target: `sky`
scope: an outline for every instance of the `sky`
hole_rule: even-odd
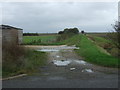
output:
[[[57,32],[65,29],[66,28],[73,28],[75,27],[79,29],[79,31],[83,30],[86,32],[108,32],[112,30],[112,28],[111,24],[114,24],[118,19],[118,3],[116,2],[5,2],[1,4],[2,6],[2,24],[14,26],[20,28],[22,28],[24,32],[30,32],[35,33],[33,32],[44,33],[57,33]]]

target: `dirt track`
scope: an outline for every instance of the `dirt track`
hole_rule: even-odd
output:
[[[27,88],[49,88],[86,88],[99,88],[112,87],[117,88],[118,86],[118,70],[114,68],[101,67],[101,66],[94,65],[84,61],[80,56],[77,56],[73,49],[73,45],[72,48],[67,48],[65,49],[66,46],[33,46],[31,47],[37,50],[44,49],[48,50],[49,49],[54,50],[46,52],[49,53],[49,59],[46,66],[42,67],[40,67],[40,72],[38,72],[33,75],[24,77],[11,80],[5,81],[3,81],[3,87],[8,88],[17,87],[22,88],[20,87]],[[68,65],[64,66],[57,66],[57,65],[53,63],[53,60],[61,61],[62,60],[66,61],[66,60],[71,62]],[[53,51],[57,49],[60,51]],[[90,72],[86,70],[91,70],[91,72]],[[29,47],[31,48],[30,45]],[[83,62],[85,63],[80,63]],[[27,45],[26,47],[28,47]]]

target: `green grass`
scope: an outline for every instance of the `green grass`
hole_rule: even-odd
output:
[[[12,62],[8,62],[8,64],[6,65],[4,65],[2,73],[3,78],[6,77],[20,74],[25,73],[30,74],[34,72],[38,71],[38,67],[45,65],[45,64],[47,60],[47,56],[46,58],[47,54],[43,52],[34,51],[32,50],[28,50],[25,55],[23,59],[24,62],[18,67],[16,64],[17,63]]]
[[[38,51],[34,51],[30,50],[26,52],[28,53],[25,55],[25,60],[24,58],[25,62],[24,60],[24,66],[22,70],[22,71],[26,70],[24,71],[28,73],[32,71],[37,71],[38,69],[38,67],[46,65],[47,57],[47,53]]]
[[[98,47],[97,45],[90,40],[84,35],[78,35],[74,36],[71,38],[67,40],[63,41],[64,44],[73,45],[73,44],[81,48],[79,50],[75,50],[77,54],[83,57],[86,61],[96,64],[108,67],[118,67],[118,58],[112,56],[107,54],[99,48]]]
[[[74,35],[76,36],[72,36],[71,38],[58,42],[50,43],[41,43],[41,45],[60,45],[64,44],[71,45],[76,45],[76,46],[81,48],[79,50],[75,50],[77,54],[83,57],[83,59],[89,62],[99,65],[109,67],[120,67],[118,64],[118,61],[119,59],[106,53],[103,48],[97,47],[99,46],[103,46],[107,44],[112,44],[111,41],[105,39],[101,37],[97,37],[95,36],[94,38],[95,42],[92,42],[92,40],[88,39],[88,37],[84,35]],[[43,37],[41,38],[46,38],[42,36],[40,36],[40,38]],[[52,39],[56,38],[53,36],[54,37],[50,39]],[[48,36],[46,36],[47,40],[48,38]],[[44,41],[45,39],[42,40],[45,42],[47,41]],[[31,37],[30,35],[29,39]]]
[[[77,51],[78,54],[82,55],[85,59],[85,60],[96,64],[105,66],[110,67],[110,66],[113,67],[118,67],[118,59],[110,55],[108,55],[100,50],[97,46],[98,45],[96,45],[92,42],[85,36],[80,37],[82,38],[80,43],[79,44],[80,50]]]
[[[58,43],[53,44],[55,43],[53,42],[55,42],[58,35],[49,35],[45,36],[24,36],[23,39],[23,44],[32,45],[54,45]]]
[[[80,43],[81,40],[80,35],[75,35],[70,38],[66,40],[61,41],[60,43],[62,44],[73,45],[78,45],[76,44]]]
[[[114,46],[112,42],[112,41],[109,40],[102,37],[91,35],[87,35],[87,37],[88,37],[94,41],[95,41],[96,44],[100,46],[102,46],[106,44],[110,44]]]
[[[87,35],[87,37],[94,41],[94,43],[103,48],[112,55],[118,57],[119,51],[118,53],[118,49],[113,43],[113,42],[103,37],[92,35]]]

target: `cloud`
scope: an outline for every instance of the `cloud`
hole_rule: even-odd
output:
[[[62,3],[52,2],[45,3],[41,2],[15,2],[7,3],[7,2],[2,4],[2,8],[3,12],[2,14],[3,24],[13,25],[14,26],[23,28],[24,32],[38,32],[42,33],[51,32],[58,32],[59,30],[63,30],[64,28],[75,27],[76,27],[82,30],[83,29],[87,32],[110,31],[108,30],[112,28],[111,26],[117,18],[118,17],[117,14],[118,14],[117,9],[117,2],[113,3],[114,2],[99,2],[101,3],[95,2],[82,2],[66,3],[60,2]]]

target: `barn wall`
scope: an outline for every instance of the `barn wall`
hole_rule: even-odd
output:
[[[3,44],[7,42],[12,43],[16,43],[17,45],[18,41],[18,31],[15,29],[4,29],[6,30],[2,30],[2,40]]]
[[[0,28],[0,69],[2,65],[2,30]]]
[[[23,30],[18,30],[18,44],[22,44],[23,34]]]

